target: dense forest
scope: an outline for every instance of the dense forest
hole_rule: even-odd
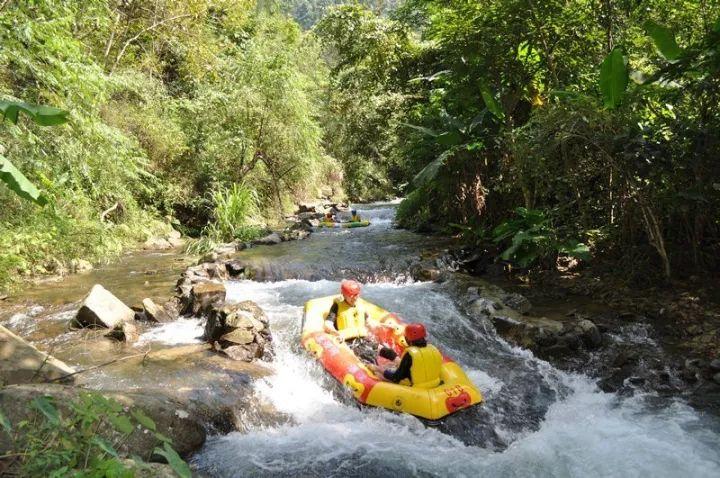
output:
[[[249,238],[293,210],[295,202],[320,197],[366,201],[405,195],[399,210],[400,225],[425,231],[462,234],[468,242],[496,244],[501,257],[522,267],[551,267],[558,255],[623,261],[625,272],[659,279],[718,270],[720,250],[720,5],[714,1],[602,0],[408,0],[401,2],[174,0],[37,0],[0,2],[2,100],[52,106],[69,112],[66,124],[44,127],[21,115],[17,122],[4,121],[0,130],[1,154],[41,191],[45,206],[26,200],[0,184],[0,287],[23,275],[51,273],[74,258],[100,260],[171,226],[189,235],[218,241]]]

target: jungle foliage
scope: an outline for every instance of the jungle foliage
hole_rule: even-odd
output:
[[[536,259],[578,251],[625,262],[625,272],[659,277],[720,270],[720,162],[720,70],[720,6],[717,2],[592,0],[555,1],[513,0],[406,0],[388,20],[358,5],[335,8],[315,28],[327,49],[331,65],[330,98],[333,138],[340,143],[329,147],[351,172],[363,169],[373,185],[405,186],[406,199],[398,211],[401,225],[427,230],[478,230],[474,237],[492,238],[488,232],[517,223],[519,206],[542,215],[552,237],[574,241],[576,248],[550,246],[547,234],[530,234],[531,227],[520,229],[523,247],[507,253],[513,242],[501,244],[504,258],[527,264],[529,255],[513,253],[532,250]],[[363,189],[350,186],[349,194]]]
[[[4,149],[3,177],[17,177],[16,170],[38,189],[35,205],[0,184],[0,287],[22,274],[54,272],[72,258],[102,259],[130,244],[167,229],[171,224],[194,236],[222,218],[216,194],[241,182],[258,200],[262,211],[249,222],[273,222],[297,199],[340,193],[338,164],[324,151],[319,120],[327,69],[321,59],[319,45],[293,21],[255,6],[254,0],[131,1],[101,0],[35,0],[26,2],[2,2],[0,9],[0,99],[4,108],[10,101],[46,105],[69,112],[63,125],[47,128],[27,120],[0,124],[0,143]]]

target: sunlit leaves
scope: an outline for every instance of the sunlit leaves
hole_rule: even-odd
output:
[[[609,109],[616,109],[621,103],[627,87],[628,81],[628,72],[622,49],[616,47],[605,59],[602,63],[600,71],[599,85],[605,107]]]
[[[2,112],[4,118],[13,123],[17,123],[21,111],[26,114],[39,125],[46,126],[58,125],[67,122],[69,113],[64,110],[52,107],[40,105],[36,105],[23,102],[2,100],[0,103],[0,112]]]
[[[7,159],[0,155],[0,181],[4,182],[8,188],[22,198],[36,203],[41,206],[47,204],[47,198],[41,194],[39,190]]]
[[[486,83],[482,83],[480,87],[481,94],[486,106],[491,113],[498,119],[503,119],[505,115],[501,106],[495,97],[490,89]]]
[[[23,102],[2,100],[0,104],[0,111],[5,119],[16,124],[18,121],[20,112],[24,113],[39,125],[46,126],[57,125],[67,122],[67,111],[52,107],[40,105],[35,105]],[[0,155],[0,181],[4,182],[7,186],[21,198],[32,201],[41,206],[46,204],[47,200],[33,184],[7,159]]]
[[[162,448],[156,447],[154,451],[157,454],[163,456],[174,471],[182,478],[191,478],[192,474],[189,467],[169,444],[165,441]]]
[[[682,54],[682,50],[676,42],[674,34],[670,29],[651,20],[647,20],[643,25],[646,32],[653,40],[658,50],[665,59],[669,61],[677,60]]]

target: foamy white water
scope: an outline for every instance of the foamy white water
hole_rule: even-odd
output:
[[[333,381],[298,345],[303,302],[309,298],[335,293],[337,282],[292,280],[270,283],[238,282],[228,284],[228,299],[253,299],[269,313],[278,358],[270,364],[277,373],[256,384],[257,394],[294,419],[292,424],[255,428],[244,434],[236,433],[211,439],[194,461],[206,474],[223,477],[258,476],[559,476],[606,476],[711,477],[720,475],[720,440],[713,424],[704,421],[695,411],[678,402],[666,402],[654,407],[648,396],[623,399],[599,391],[588,377],[566,374],[522,351],[474,329],[471,319],[459,312],[446,291],[436,284],[372,284],[364,287],[364,297],[407,318],[427,323],[433,341],[459,361],[486,395],[487,403],[481,406],[484,415],[467,415],[458,434],[427,427],[419,419],[378,409],[359,408],[350,400],[340,400],[333,392]],[[500,453],[474,444],[473,431],[487,427],[501,438],[512,442]]]
[[[134,346],[138,347],[150,343],[157,343],[169,345],[179,345],[186,344],[201,343],[204,330],[204,319],[186,318],[182,317],[174,321],[169,322],[153,328],[142,334]]]

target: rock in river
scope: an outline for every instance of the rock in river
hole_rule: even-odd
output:
[[[235,360],[249,361],[262,357],[264,353],[269,352],[271,338],[268,319],[265,313],[258,305],[251,301],[244,301],[239,303],[219,305],[213,308],[208,317],[205,329],[205,339],[215,344],[217,349]]]
[[[5,385],[32,382],[33,380],[42,381],[57,379],[75,372],[75,370],[61,361],[38,350],[30,344],[4,327],[0,326],[0,384]]]
[[[173,318],[164,307],[158,306],[153,300],[149,298],[145,298],[142,302],[143,307],[145,316],[150,322],[165,323],[174,320]]]
[[[102,286],[96,283],[84,300],[75,318],[74,325],[81,327],[98,326],[112,329],[122,322],[129,322],[134,320],[135,312]]]
[[[183,305],[182,313],[195,316],[209,312],[213,305],[222,303],[225,300],[226,292],[225,286],[221,283],[208,281],[193,284],[188,295],[181,298]]]

